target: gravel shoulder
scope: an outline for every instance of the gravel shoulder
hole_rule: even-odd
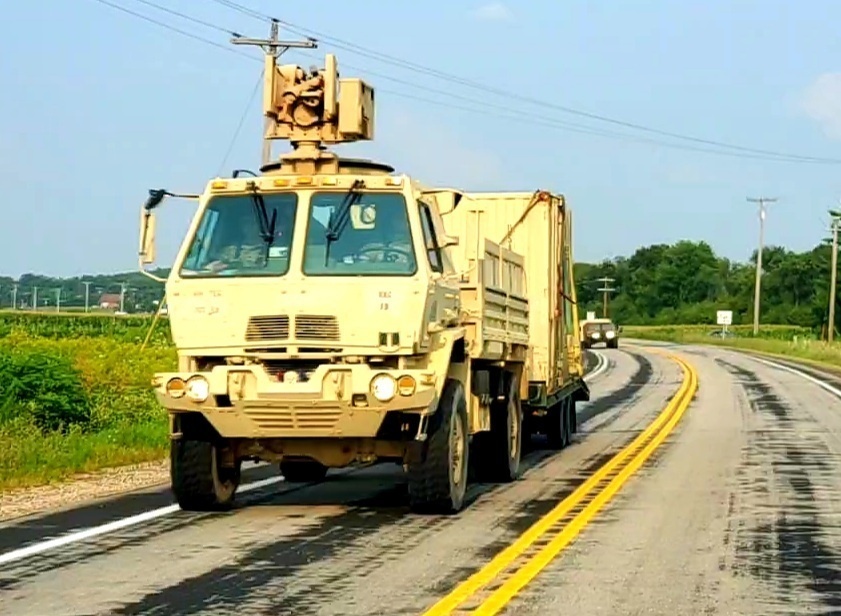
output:
[[[623,349],[604,353],[614,364],[591,384],[594,401],[579,408],[584,429],[576,444],[554,457],[539,451],[528,456],[531,468],[520,482],[507,486],[474,486],[471,506],[458,517],[411,516],[405,504],[405,485],[399,470],[384,466],[338,475],[321,485],[294,490],[276,487],[244,495],[241,506],[229,513],[197,515],[179,512],[152,522],[65,547],[0,568],[0,611],[18,614],[138,613],[151,614],[277,613],[286,614],[417,614],[480,566],[571,491],[611,453],[626,442],[661,410],[681,382],[677,365],[656,355],[636,357]]]

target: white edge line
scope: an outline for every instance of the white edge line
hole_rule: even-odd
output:
[[[75,543],[165,516],[180,511],[180,507],[176,503],[168,506],[155,509],[113,521],[105,524],[76,531],[48,540],[29,545],[25,547],[0,554],[0,565],[19,560],[69,544]],[[239,487],[238,493],[253,491],[283,481],[281,475],[245,484]]]
[[[756,361],[776,368],[790,373],[800,377],[818,386],[831,393],[837,397],[841,398],[841,390],[818,379],[806,373],[783,364],[761,358],[745,353],[739,353],[743,356],[746,356]]]
[[[597,351],[592,351],[592,353],[596,355],[598,359],[598,363],[596,369],[589,373],[590,374],[585,375],[584,380],[587,381],[591,380],[598,376],[607,370],[609,363],[606,357],[601,353]]]
[[[60,547],[92,538],[173,514],[181,510],[177,503],[167,506],[147,511],[97,526],[75,531],[49,540],[43,541],[21,548],[0,554],[0,565],[6,564],[23,559]],[[281,476],[268,478],[239,486],[238,493],[245,493],[284,481]],[[606,357],[597,351],[592,351],[598,358],[597,368],[586,376],[584,380],[590,380],[598,376],[607,370],[609,363]],[[841,397],[841,391],[832,389]],[[810,377],[800,374],[806,378]]]

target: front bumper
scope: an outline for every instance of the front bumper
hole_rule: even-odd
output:
[[[292,437],[373,438],[379,435],[387,415],[426,414],[436,399],[435,376],[430,370],[382,370],[372,366],[356,364],[327,364],[319,367],[303,382],[283,382],[273,378],[260,366],[217,366],[210,371],[194,373],[177,372],[159,373],[154,376],[153,385],[158,402],[171,413],[201,412],[223,438],[275,438]],[[372,392],[372,379],[383,374],[390,375],[396,380],[406,376],[414,378],[415,388],[411,393],[396,391],[394,397],[384,402],[377,399]],[[207,382],[207,399],[198,402],[185,395],[177,397],[167,391],[167,384],[173,379],[187,379],[201,375]]]

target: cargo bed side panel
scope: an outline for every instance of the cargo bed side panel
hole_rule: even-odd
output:
[[[570,223],[565,216],[563,196],[534,192],[511,192],[507,193],[466,193],[456,209],[444,215],[443,220],[449,234],[459,236],[462,245],[451,249],[456,268],[463,271],[475,267],[476,247],[486,238],[525,256],[526,286],[529,303],[529,324],[532,353],[529,364],[529,380],[545,383],[550,393],[562,388],[573,377],[582,373],[580,349],[574,324],[577,320],[574,293],[574,282],[571,277]]]

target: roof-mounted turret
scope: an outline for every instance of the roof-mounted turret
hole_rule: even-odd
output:
[[[235,38],[232,43],[260,45],[265,49],[263,112],[266,119],[263,170],[272,173],[339,173],[339,158],[327,150],[324,145],[374,139],[374,89],[359,78],[339,78],[336,56],[326,53],[324,69],[312,68],[308,71],[295,64],[279,65],[277,61],[277,49],[293,47],[316,47],[316,42],[311,39],[303,44],[277,41],[277,23],[272,24],[272,39],[262,40]],[[281,156],[279,165],[271,162],[271,140],[288,139],[294,150]]]

